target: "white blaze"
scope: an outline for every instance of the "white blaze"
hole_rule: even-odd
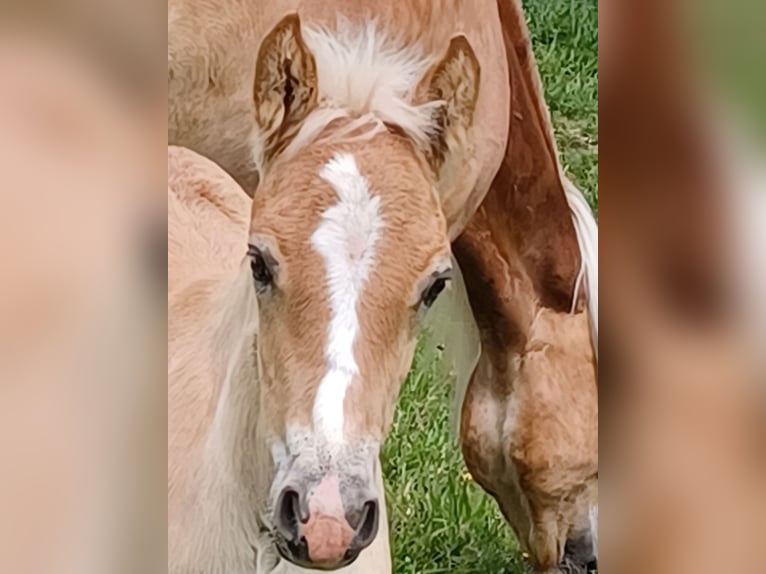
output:
[[[359,327],[357,303],[374,262],[376,244],[382,228],[378,197],[370,195],[367,180],[360,174],[353,155],[338,154],[320,171],[320,176],[333,186],[340,201],[323,213],[321,223],[311,238],[312,246],[322,257],[325,264],[331,309],[331,317],[326,350],[327,372],[320,383],[314,404],[313,415],[315,430],[322,433],[331,441],[340,442],[343,436],[344,414],[343,408],[346,391],[358,371],[353,351],[354,343]]]

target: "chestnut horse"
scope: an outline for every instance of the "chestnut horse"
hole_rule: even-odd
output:
[[[419,324],[452,275],[453,250],[462,270],[484,348],[462,404],[462,445],[470,470],[500,505],[538,571],[558,571],[559,565],[591,559],[597,473],[595,355],[589,336],[589,315],[594,335],[596,298],[595,223],[581,195],[560,172],[519,6],[492,2],[261,2],[247,6],[231,1],[195,4],[182,0],[169,4],[169,141],[195,150],[223,166],[253,197],[252,204],[215,164],[188,150],[169,150],[169,566],[171,572],[287,572],[296,567],[391,572],[378,452],[390,425],[398,391],[410,366]]]

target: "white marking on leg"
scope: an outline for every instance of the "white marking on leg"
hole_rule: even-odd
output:
[[[367,180],[359,172],[354,157],[349,154],[338,154],[320,171],[320,176],[334,187],[339,199],[338,203],[325,211],[319,226],[311,238],[312,246],[322,257],[325,264],[330,297],[331,314],[326,351],[327,371],[318,388],[313,411],[315,430],[326,435],[327,439],[337,442],[342,440],[344,420],[343,407],[346,391],[358,371],[353,349],[355,339],[359,329],[357,303],[374,262],[376,245],[383,225],[380,213],[380,198],[370,195]]]

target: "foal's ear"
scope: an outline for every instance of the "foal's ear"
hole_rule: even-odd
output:
[[[315,59],[305,43],[301,31],[300,19],[297,13],[291,13],[281,20],[262,41],[256,62],[254,89],[254,97],[256,124],[260,131],[262,163],[267,164],[285,147],[296,133],[302,122],[315,107],[317,102],[318,84]]]
[[[424,153],[438,179],[449,177],[449,173],[458,168],[453,162],[460,162],[467,151],[468,140],[467,132],[472,123],[480,82],[480,66],[473,50],[465,36],[459,35],[452,38],[444,56],[425,76],[418,89],[420,97],[428,101],[440,101],[444,103],[436,109],[434,118],[437,128],[430,137]]]

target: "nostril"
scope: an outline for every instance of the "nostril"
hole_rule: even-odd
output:
[[[299,560],[305,562],[309,561],[309,555],[307,543],[305,538],[301,537],[299,541],[288,541],[287,546],[292,560]]]
[[[301,515],[300,495],[296,490],[290,487],[286,487],[281,493],[277,501],[275,522],[278,530],[288,541],[294,542],[298,540],[299,536],[299,522]]]
[[[354,549],[359,550],[363,549],[370,545],[376,536],[378,530],[379,516],[378,518],[379,511],[378,502],[374,500],[366,502],[363,508],[361,519],[357,528],[355,537],[352,543]]]

